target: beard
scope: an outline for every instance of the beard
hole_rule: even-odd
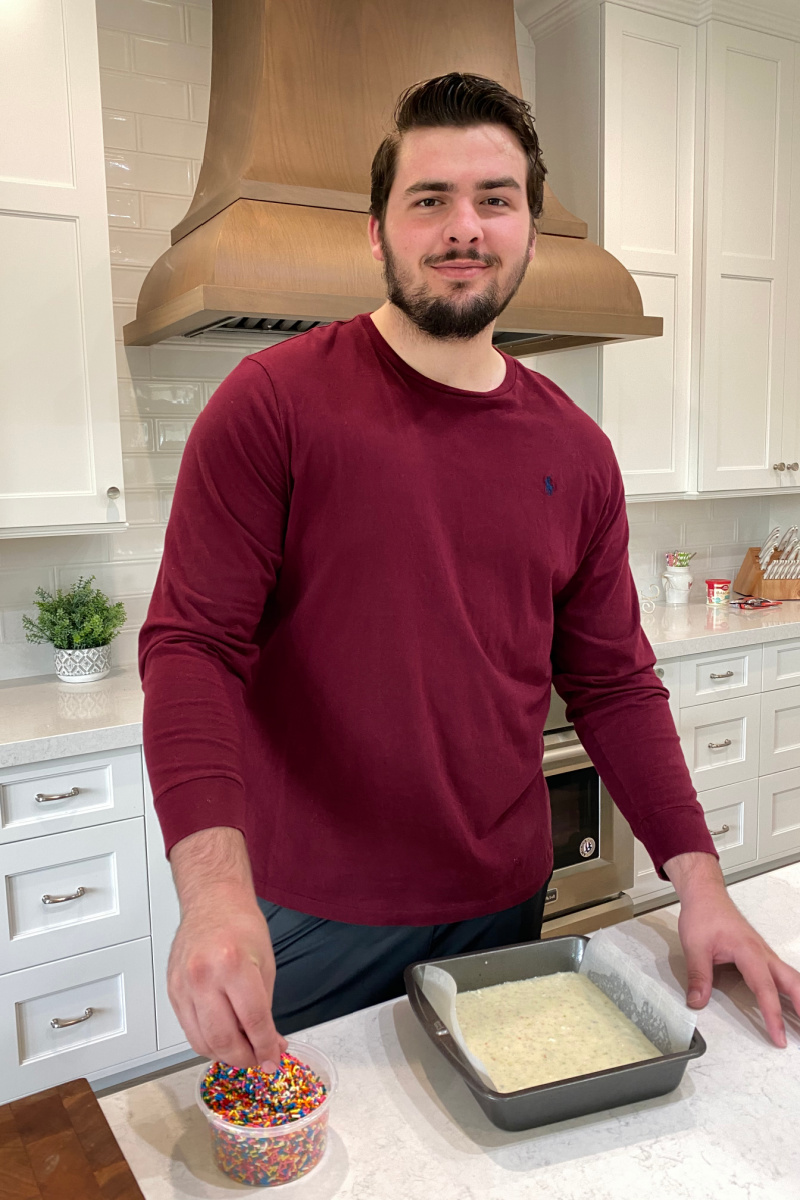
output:
[[[451,296],[433,297],[424,283],[415,288],[411,286],[399,267],[382,231],[379,235],[384,258],[383,273],[389,301],[402,311],[423,333],[438,339],[470,339],[478,335],[505,309],[520,287],[527,269],[531,237],[524,255],[513,271],[511,282],[503,292],[496,281],[492,281],[482,292],[459,299],[459,293],[467,292],[469,281],[453,281]],[[452,250],[443,256],[426,261],[424,266],[456,260],[472,260],[494,266],[500,262],[494,255],[480,255],[475,249],[464,251]]]

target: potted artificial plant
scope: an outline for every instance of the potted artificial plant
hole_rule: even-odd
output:
[[[81,578],[66,591],[58,589],[54,595],[41,587],[36,589],[38,620],[23,615],[23,623],[28,641],[35,643],[52,642],[55,654],[55,667],[58,678],[65,682],[86,683],[101,679],[110,672],[110,643],[117,635],[126,618],[125,606],[120,602],[113,605],[104,593],[91,587],[94,577],[85,580]]]

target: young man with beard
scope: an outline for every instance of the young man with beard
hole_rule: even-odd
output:
[[[541,210],[544,169],[528,106],[491,80],[455,73],[410,88],[398,102],[395,130],[373,161],[369,235],[373,256],[384,264],[388,301],[375,312],[326,326],[246,358],[222,384],[196,423],[184,454],[159,577],[141,639],[146,758],[183,913],[168,968],[171,1000],[195,1051],[240,1066],[275,1063],[287,1033],[402,993],[402,969],[413,960],[537,938],[552,861],[547,787],[541,771],[541,736],[553,683],[612,796],[679,894],[691,1004],[708,1002],[713,964],[733,960],[754,990],[773,1041],[785,1045],[778,990],[800,1003],[800,975],[780,961],[729,900],[645,636],[627,558],[627,527],[622,479],[607,437],[555,385],[492,347],[492,325],[518,289],[536,247],[533,220]]]

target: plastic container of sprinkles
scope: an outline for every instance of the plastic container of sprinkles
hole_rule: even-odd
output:
[[[261,1187],[282,1185],[306,1175],[321,1161],[326,1149],[331,1101],[338,1085],[335,1067],[321,1051],[305,1043],[288,1039],[288,1052],[312,1070],[325,1086],[327,1094],[322,1103],[307,1115],[273,1126],[243,1125],[226,1120],[210,1108],[203,1099],[201,1089],[206,1070],[201,1071],[196,1085],[196,1102],[208,1121],[216,1164],[222,1172],[238,1182]]]

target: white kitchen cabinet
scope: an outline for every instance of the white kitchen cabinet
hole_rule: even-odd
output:
[[[789,253],[786,346],[783,428],[781,460],[787,468],[781,475],[781,486],[800,487],[800,148],[800,54],[800,44],[795,42],[793,142]]]
[[[760,695],[753,695],[719,700],[714,703],[681,709],[679,731],[684,755],[695,787],[699,792],[758,777],[759,771]]]
[[[629,269],[640,291],[646,314],[664,318],[663,337],[602,347],[601,418],[622,469],[626,493],[640,495],[679,492],[687,490],[690,428],[696,52],[697,31],[693,26],[608,3],[603,6],[603,53],[602,244]]]
[[[699,491],[779,487],[786,474],[775,467],[796,461],[797,388],[785,386],[789,268],[792,144],[800,135],[800,126],[793,130],[795,45],[789,40],[711,20],[708,26],[704,246],[704,302],[700,373]]]
[[[599,348],[596,367],[586,351],[584,393],[598,393],[598,419],[610,438],[622,468],[627,496],[769,492],[800,486],[800,154],[792,148],[800,139],[800,11],[760,12],[755,4],[737,8],[734,26],[716,17],[733,9],[714,0],[707,5],[585,2],[552,4],[528,0],[524,7],[537,55],[536,118],[553,186],[565,206],[588,221],[589,233],[627,266],[639,287],[646,312],[663,316],[664,337]],[[537,366],[547,375],[547,356]]]
[[[646,314],[664,318],[664,337],[601,347],[599,355],[584,351],[585,371],[598,373],[599,421],[613,443],[629,495],[680,494],[688,488],[691,399],[691,362],[697,29],[692,24],[638,11],[629,5],[570,6],[561,21],[543,17],[541,34],[531,25],[536,44],[536,120],[550,176],[563,204],[587,221],[589,234],[629,268],[641,293]],[[548,375],[548,356],[542,356],[536,368]]]
[[[0,110],[4,114],[0,145],[0,491],[0,537],[125,527],[112,303],[95,0],[34,0],[0,5]]]
[[[141,748],[132,747],[58,759],[17,767],[0,768],[0,844],[83,828],[141,815],[144,809]]]
[[[64,958],[66,947],[72,955],[150,936],[150,920],[147,895],[141,884],[146,875],[144,823],[141,817],[0,846],[0,962],[4,971],[14,971]]]
[[[800,852],[800,767],[763,776],[759,781],[759,858],[765,859]]]
[[[151,932],[157,1041],[159,1050],[167,1048],[181,1049],[189,1044],[174,1012],[167,993],[167,966],[172,942],[180,921],[180,908],[169,864],[165,854],[162,833],[155,811],[152,792],[145,771],[145,816],[147,836],[148,875],[151,916]]]
[[[761,723],[760,774],[765,775],[800,768],[800,686],[764,692],[761,698]]]
[[[742,695],[751,695],[761,692],[762,651],[760,646],[721,651],[717,654],[710,653],[684,658],[680,663],[681,694],[680,703],[682,708],[713,703],[717,700]]]
[[[0,1103],[109,1067],[117,1063],[156,1051],[149,939],[146,938],[0,976],[0,1026],[5,1031],[0,1043]]]
[[[765,644],[763,650],[763,688],[764,692],[800,685],[800,640],[796,640]]]

